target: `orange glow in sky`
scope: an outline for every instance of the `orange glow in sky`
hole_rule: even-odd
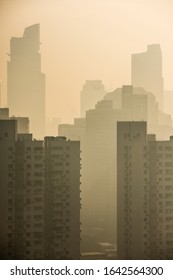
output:
[[[165,89],[173,89],[173,16],[171,11],[173,11],[173,2],[170,0],[48,0],[0,0],[0,79],[2,82],[3,104],[6,105],[6,67],[11,37],[18,37],[22,36],[25,27],[36,23],[40,23],[41,31],[41,38],[42,70],[46,75],[46,100],[47,116],[51,117],[54,116],[61,117],[63,121],[72,122],[73,118],[79,116],[80,92],[86,79],[101,79],[107,90],[112,90],[125,84],[130,84],[130,68],[131,54],[146,51],[147,44],[160,43],[163,57],[163,73],[165,84]]]

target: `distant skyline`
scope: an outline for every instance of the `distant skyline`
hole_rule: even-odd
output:
[[[6,106],[6,68],[10,46],[10,37],[20,37],[23,33],[24,28],[35,23],[40,23],[41,35],[41,41],[42,71],[46,76],[46,99],[47,117],[61,117],[62,122],[73,122],[73,118],[80,116],[80,92],[86,80],[92,80],[97,79],[101,80],[105,86],[106,90],[112,90],[125,84],[130,84],[131,54],[145,51],[148,44],[160,44],[163,57],[163,73],[165,89],[173,89],[173,37],[172,33],[173,19],[172,15],[173,5],[172,0],[88,0],[29,0],[0,0],[0,80],[2,80],[2,103]]]

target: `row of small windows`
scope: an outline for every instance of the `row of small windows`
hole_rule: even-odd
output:
[[[51,146],[47,149],[50,150],[48,149],[53,150],[64,150],[62,149],[70,150],[70,146]]]
[[[160,151],[161,150],[169,151],[173,151],[173,146],[158,146],[158,150]]]

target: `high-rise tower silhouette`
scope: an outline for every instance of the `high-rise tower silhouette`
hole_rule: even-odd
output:
[[[36,24],[26,28],[24,32],[23,37],[18,38],[12,37],[10,43],[10,60],[7,65],[8,91],[8,104],[10,111],[12,115],[28,116],[30,120],[31,131],[36,138],[43,138],[45,133],[45,75],[41,71],[41,56],[39,52],[40,44],[40,24]]]
[[[83,87],[82,91],[81,92],[81,105],[80,103],[81,109],[81,116],[83,119],[86,115],[86,111],[90,109],[94,109],[98,101],[102,100],[105,94],[105,90],[101,80],[87,80]]]
[[[131,82],[133,86],[138,87],[142,87],[146,90],[151,92],[155,95],[156,99],[156,100],[159,104],[159,108],[163,110],[163,87],[162,66],[162,55],[160,45],[156,44],[152,45],[148,45],[147,50],[146,52],[136,54],[132,54],[131,73]]]

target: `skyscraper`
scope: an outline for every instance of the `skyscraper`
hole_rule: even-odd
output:
[[[157,101],[160,109],[163,109],[163,97],[164,83],[162,73],[162,55],[160,45],[156,44],[152,45],[148,45],[147,50],[147,51],[142,53],[132,54],[131,63],[131,82],[133,86],[138,87],[143,87],[146,91],[150,91],[151,92],[155,95]]]
[[[43,138],[45,134],[45,75],[41,71],[41,56],[39,52],[40,46],[40,28],[39,24],[35,24],[26,28],[24,32],[23,37],[18,38],[12,37],[10,43],[10,60],[7,65],[8,93],[8,105],[10,109],[11,114],[17,116],[28,116],[30,120],[30,125],[31,131],[35,138]]]

